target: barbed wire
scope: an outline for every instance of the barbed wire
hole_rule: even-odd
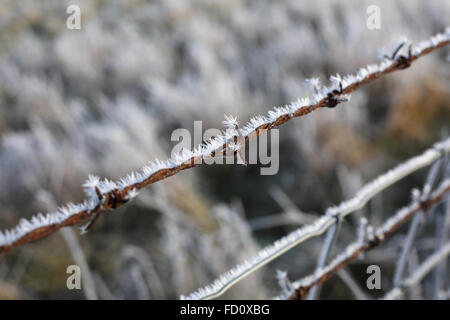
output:
[[[313,223],[299,228],[271,244],[267,246],[252,257],[223,274],[212,283],[186,296],[180,297],[183,299],[213,299],[219,297],[235,284],[265,265],[294,247],[313,237],[317,237],[348,215],[364,207],[369,200],[390,186],[412,173],[433,163],[444,155],[450,152],[450,138],[446,138],[421,154],[412,158],[379,176],[375,179],[361,188],[354,197],[343,202],[339,205],[327,209],[325,214],[320,217]]]
[[[400,50],[397,46],[392,57],[387,57],[379,64],[373,64],[360,69],[356,75],[348,75],[344,77],[337,75],[330,78],[332,84],[328,87],[321,86],[315,81],[315,92],[312,98],[303,98],[283,107],[276,107],[265,116],[259,115],[251,119],[242,129],[237,129],[237,119],[230,117],[226,119],[225,124],[229,129],[225,133],[207,141],[193,150],[183,149],[181,153],[166,161],[156,160],[145,166],[138,172],[133,172],[118,181],[103,180],[91,175],[84,186],[88,199],[79,204],[68,203],[56,212],[44,215],[40,213],[29,220],[23,218],[17,226],[9,230],[0,231],[0,253],[4,253],[27,243],[41,239],[57,231],[63,227],[76,225],[89,220],[82,230],[84,232],[90,229],[104,212],[110,209],[116,209],[137,196],[139,190],[149,185],[174,175],[181,171],[201,165],[207,159],[227,152],[232,143],[232,150],[237,152],[243,143],[294,118],[304,116],[320,108],[326,107],[333,108],[349,99],[349,94],[364,84],[371,82],[386,74],[407,68],[417,59],[439,48],[446,46],[450,43],[450,27],[443,33],[439,33],[428,40],[423,41],[414,46],[409,42],[408,56],[398,54]],[[236,145],[236,136],[240,137],[240,142]],[[407,44],[406,39],[400,46]]]
[[[430,256],[415,270],[413,274],[402,281],[385,295],[382,299],[388,300],[392,300],[401,298],[404,294],[404,290],[408,289],[422,281],[424,277],[432,271],[445,259],[450,255],[450,242],[447,242],[444,246],[440,247],[437,251]]]
[[[393,216],[371,234],[367,234],[346,247],[341,254],[336,257],[335,259],[322,269],[318,269],[311,275],[309,275],[295,282],[291,283],[292,291],[283,294],[277,298],[284,299],[301,299],[305,297],[312,288],[319,284],[323,283],[329,279],[337,272],[359,256],[363,252],[367,251],[383,242],[393,233],[417,214],[422,211],[426,211],[439,202],[446,195],[450,192],[450,179],[445,179],[428,197],[420,199],[414,198],[410,205],[401,209]],[[421,267],[417,270],[418,274],[411,279],[419,278],[428,268],[431,268],[431,262],[427,262],[424,267]],[[446,250],[448,250],[446,245],[444,251],[439,251],[441,255],[448,254]],[[435,257],[433,259],[433,265],[442,260]]]

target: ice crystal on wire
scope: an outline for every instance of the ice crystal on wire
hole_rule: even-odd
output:
[[[100,184],[100,180],[99,177],[93,175],[89,175],[87,180],[86,181],[82,186],[83,186],[85,192],[89,198],[90,199],[96,203],[99,201],[97,193],[96,188],[99,188]]]
[[[232,138],[240,135],[238,130],[233,128],[227,128],[229,129],[225,130],[224,135],[225,139],[228,140]]]
[[[133,172],[132,172],[125,177],[119,180],[118,184],[120,188],[125,188],[130,185],[136,184],[136,183],[140,182],[140,174]]]
[[[313,105],[317,104],[318,103],[323,99],[326,97],[326,93],[325,96],[322,92],[318,92],[314,94],[313,93],[313,97],[311,99]]]
[[[288,277],[287,271],[277,270],[276,271],[276,278],[281,289],[282,290],[281,293],[282,296],[289,296],[295,290],[291,282]]]
[[[379,66],[376,64],[370,64],[369,66],[368,64],[366,68],[369,73],[369,74],[373,74],[379,72]]]
[[[309,98],[298,98],[297,100],[288,105],[288,107],[291,115],[292,114],[294,113],[298,110],[303,107],[311,105],[310,104],[310,102]]]
[[[225,120],[221,122],[223,123],[225,127],[232,129],[235,129],[238,125],[237,117],[233,117],[232,115],[225,115]]]
[[[319,92],[322,87],[321,83],[319,78],[315,77],[307,79],[306,78],[305,82],[311,89],[314,92]]]
[[[180,165],[185,162],[189,160],[198,154],[198,150],[195,150],[195,152],[192,151],[183,147],[179,152],[179,153],[174,154],[173,157],[175,159],[171,159],[174,163],[174,165]]]
[[[136,196],[140,193],[135,189],[137,188],[134,188],[128,192],[127,199],[130,200],[136,197],[138,197]]]
[[[99,188],[102,194],[103,193],[107,193],[118,187],[116,182],[112,181],[108,179],[103,179],[105,180],[100,180],[99,184]]]
[[[227,143],[229,144],[227,145],[229,150],[234,151],[238,151],[240,149],[239,145],[234,142],[235,141],[231,141]]]
[[[268,118],[270,121],[274,121],[278,119],[280,117],[284,115],[289,114],[291,113],[290,108],[287,106],[283,107],[274,107],[273,110],[268,111]]]
[[[357,78],[354,75],[350,74],[345,76],[344,77],[342,81],[343,88],[345,88],[357,82]]]
[[[357,74],[357,80],[360,82],[366,78],[369,74],[369,72],[365,67],[361,67],[363,68],[360,68]]]
[[[93,175],[89,175],[87,180],[86,181],[83,185],[83,187],[89,188],[93,188],[99,185],[100,181],[99,177]]]
[[[330,77],[330,81],[332,85],[331,86],[329,90],[331,91],[337,89],[335,90],[340,90],[340,86],[343,85],[343,80],[341,76],[342,75],[337,74],[335,75],[331,75]]]

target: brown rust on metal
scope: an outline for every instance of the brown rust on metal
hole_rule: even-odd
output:
[[[134,189],[139,190],[151,184],[169,177],[183,170],[199,166],[204,161],[202,160],[197,163],[198,157],[193,157],[177,167],[173,168],[162,169],[154,173],[142,182],[128,186],[121,190],[115,189],[103,195],[103,205],[90,210],[82,211],[71,216],[58,225],[47,226],[35,229],[26,234],[11,244],[0,247],[0,254],[5,253],[18,246],[41,239],[57,231],[62,227],[76,225],[95,215],[113,208],[118,208],[128,201],[127,197],[129,192]],[[335,97],[352,92],[364,84],[368,83],[384,75],[397,70],[402,70],[406,63],[410,64],[422,56],[436,49],[448,45],[450,41],[443,41],[435,46],[426,48],[417,55],[413,55],[408,58],[398,59],[388,68],[381,72],[377,72],[369,75],[361,81],[350,85],[344,88],[341,93],[334,93]],[[320,108],[329,106],[329,97],[325,97],[314,105],[306,106],[300,108],[291,115],[285,115],[281,116],[272,122],[259,127],[245,137],[245,142],[252,138],[260,135],[263,129],[271,130],[273,128],[283,124],[293,118],[304,116]],[[223,146],[210,154],[210,157],[218,156],[216,151],[224,152],[226,145],[225,143]],[[332,102],[337,105],[343,101]]]

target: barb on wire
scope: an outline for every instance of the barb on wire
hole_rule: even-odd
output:
[[[288,296],[282,296],[277,298],[286,299],[303,299],[313,287],[326,281],[332,277],[337,272],[359,256],[363,252],[367,251],[383,242],[388,237],[418,213],[423,210],[427,210],[437,203],[450,192],[450,179],[446,179],[440,185],[427,199],[415,199],[408,206],[401,209],[393,216],[386,221],[383,225],[376,229],[373,237],[369,237],[361,241],[361,238],[351,244],[339,255],[325,267],[320,270],[317,270],[312,274],[292,283],[292,286],[296,289]]]
[[[282,238],[269,245],[249,259],[223,274],[211,284],[194,292],[187,296],[182,296],[181,299],[213,299],[218,297],[239,281],[289,250],[310,238],[318,236],[322,234],[336,222],[336,216],[338,213],[342,219],[351,213],[360,209],[371,199],[380,192],[384,190],[404,177],[412,173],[431,164],[441,157],[443,153],[448,153],[450,150],[450,137],[445,140],[438,143],[420,155],[412,158],[381,175],[361,188],[357,194],[352,198],[343,202],[338,206],[327,209],[326,214],[317,219],[314,223],[301,227]]]
[[[18,225],[12,229],[0,232],[0,253],[4,253],[29,242],[38,240],[55,232],[63,227],[75,225],[90,220],[81,231],[88,231],[105,211],[118,208],[137,195],[140,189],[178,173],[183,170],[201,165],[205,159],[224,154],[229,149],[227,144],[235,142],[233,151],[237,151],[241,147],[235,143],[236,137],[244,143],[266,131],[285,123],[293,118],[304,116],[320,108],[327,107],[332,108],[349,99],[349,94],[363,85],[373,81],[384,75],[407,67],[416,60],[438,48],[446,46],[450,43],[450,27],[444,33],[440,33],[425,41],[419,43],[411,49],[411,54],[407,57],[395,55],[390,59],[385,59],[379,64],[373,64],[359,70],[356,75],[348,75],[344,77],[334,76],[330,79],[333,84],[329,87],[322,87],[310,98],[303,98],[282,107],[276,107],[265,116],[255,116],[241,129],[229,129],[222,135],[212,138],[193,150],[184,149],[180,154],[166,161],[156,160],[145,166],[138,172],[133,172],[119,181],[101,180],[96,177],[90,177],[85,187],[88,199],[79,204],[68,203],[56,212],[44,215],[40,213],[29,220],[22,219]],[[231,127],[235,127],[236,119],[228,117],[225,124]]]

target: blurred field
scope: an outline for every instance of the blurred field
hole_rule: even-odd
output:
[[[415,1],[216,1],[203,0],[193,1],[23,1],[5,0],[0,3],[0,216],[0,229],[11,228],[23,217],[54,210],[59,204],[83,200],[82,184],[90,173],[116,180],[154,158],[167,159],[174,144],[169,139],[175,128],[193,129],[193,120],[203,120],[203,128],[222,128],[223,114],[233,114],[243,124],[252,116],[310,94],[304,83],[305,78],[318,77],[325,82],[330,74],[355,72],[360,67],[377,61],[377,51],[384,47],[389,51],[402,34],[415,42],[446,29],[450,20],[450,2],[445,0]],[[424,57],[410,69],[390,75],[353,93],[351,101],[334,109],[320,110],[306,117],[292,121],[280,128],[280,172],[273,176],[260,176],[258,166],[205,166],[189,170],[149,187],[133,202],[116,211],[106,213],[88,235],[77,236],[92,274],[92,285],[98,298],[137,299],[174,299],[204,285],[266,244],[296,227],[288,225],[252,230],[253,219],[283,212],[283,203],[277,195],[281,194],[303,211],[319,215],[329,206],[353,195],[361,185],[408,157],[420,152],[439,139],[450,123],[450,75],[446,48]],[[66,289],[66,266],[75,263],[67,238],[59,234],[23,247],[0,258],[0,299],[84,299],[86,292]],[[293,280],[313,270],[321,242],[317,239],[286,254],[229,291],[224,297],[235,299],[268,299],[279,292],[274,270],[288,270]],[[425,172],[420,172],[395,185],[369,205],[364,213],[374,225],[409,201],[410,188],[421,186]],[[366,265],[373,261],[382,266],[384,281],[390,283],[393,267],[403,238],[401,234],[392,239],[387,247],[374,251],[349,268],[363,284]],[[66,6],[77,3],[82,9],[82,30],[66,29]],[[336,276],[324,288],[322,297],[352,298],[351,294]],[[368,30],[366,8],[372,3],[381,7],[382,30]],[[342,248],[356,234],[341,234],[337,247]]]

